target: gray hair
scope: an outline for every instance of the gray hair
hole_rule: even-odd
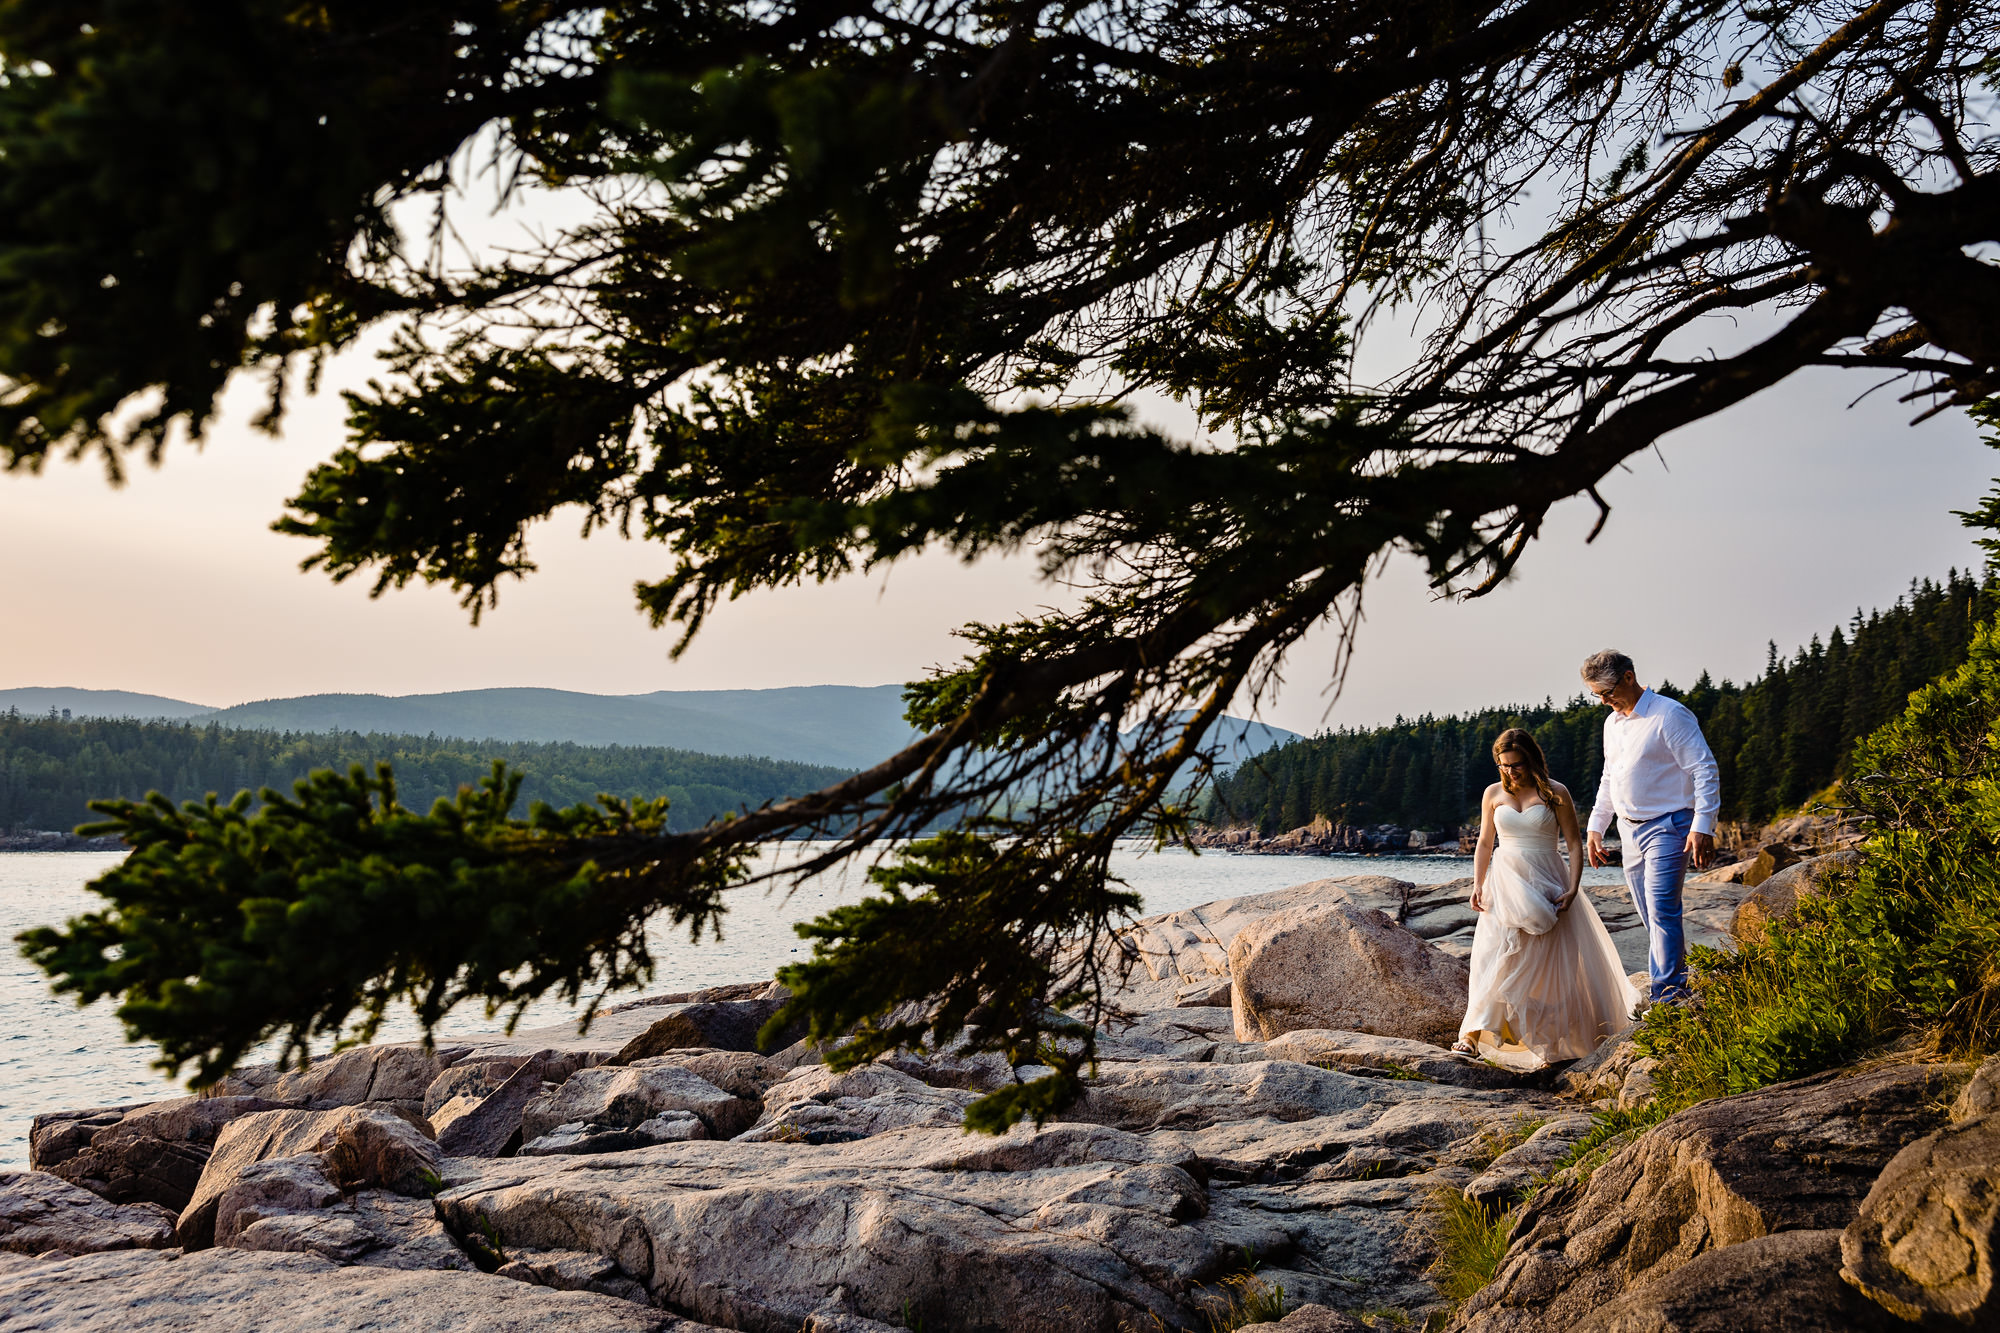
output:
[[[1635,665],[1630,657],[1615,649],[1606,649],[1594,653],[1585,659],[1580,672],[1583,679],[1592,685],[1609,687],[1622,680],[1626,672],[1635,672]]]

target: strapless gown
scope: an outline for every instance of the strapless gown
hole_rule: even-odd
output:
[[[1568,882],[1555,813],[1544,804],[1518,811],[1503,804],[1496,812],[1497,846],[1485,880],[1486,910],[1479,915],[1472,946],[1468,1007],[1460,1038],[1502,1064],[1519,1068],[1577,1058],[1590,1053],[1604,1037],[1624,1026],[1639,997],[1627,980],[1615,947],[1587,895],[1580,892],[1565,911],[1555,910]]]

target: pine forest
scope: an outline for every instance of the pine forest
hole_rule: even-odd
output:
[[[488,775],[496,759],[525,774],[520,804],[543,801],[558,807],[591,801],[601,792],[627,798],[668,796],[670,829],[695,828],[720,815],[825,785],[844,775],[835,769],[763,758],[714,756],[666,748],[482,741],[359,733],[299,733],[228,729],[218,725],[113,719],[65,719],[0,713],[0,830],[66,830],[94,819],[88,800],[120,797],[139,798],[156,790],[179,802],[269,787],[289,793],[293,783],[317,768],[344,771],[354,764],[393,763],[401,804],[419,812]]]
[[[1771,643],[1764,672],[1743,686],[1704,673],[1686,689],[1641,675],[1642,682],[1684,702],[1697,715],[1719,763],[1724,819],[1758,825],[1803,804],[1841,776],[1855,741],[1900,713],[1910,693],[1963,662],[1976,627],[2000,609],[2000,580],[1952,571],[1942,582],[1917,581],[1893,607],[1854,618],[1785,659]],[[1450,829],[1476,818],[1480,793],[1494,778],[1489,746],[1502,730],[1519,725],[1535,733],[1554,773],[1587,806],[1595,794],[1601,763],[1602,707],[1580,694],[1563,704],[1490,708],[1466,716],[1399,718],[1389,727],[1332,730],[1278,747],[1221,779],[1210,794],[1205,819],[1217,826],[1255,825],[1265,835],[1300,827],[1322,816],[1337,823]]]

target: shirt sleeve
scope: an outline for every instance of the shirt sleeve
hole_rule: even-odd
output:
[[[1691,778],[1694,788],[1694,811],[1691,831],[1700,834],[1713,834],[1719,814],[1719,776],[1717,764],[1693,714],[1683,708],[1675,711],[1663,729],[1664,738],[1677,763]]]
[[[1609,729],[1607,725],[1601,776],[1594,805],[1587,827],[1587,832],[1601,835],[1610,829],[1615,819],[1615,808],[1612,795],[1611,768],[1608,740]]]

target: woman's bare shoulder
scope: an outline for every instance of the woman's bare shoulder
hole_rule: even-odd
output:
[[[1496,781],[1488,786],[1484,791],[1482,799],[1483,804],[1491,804],[1500,798],[1504,790],[1504,784]]]
[[[1551,779],[1549,785],[1559,799],[1573,804],[1573,797],[1566,785],[1558,781]]]

